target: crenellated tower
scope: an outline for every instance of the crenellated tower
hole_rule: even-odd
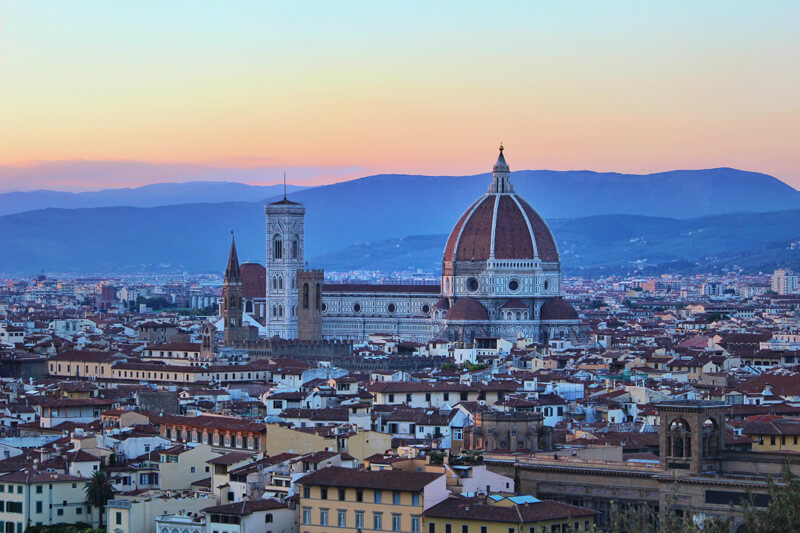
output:
[[[298,338],[302,340],[317,341],[322,340],[322,322],[324,270],[297,270],[298,297],[297,318]]]

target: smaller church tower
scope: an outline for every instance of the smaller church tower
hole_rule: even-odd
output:
[[[229,347],[238,341],[245,340],[248,335],[248,329],[242,322],[243,315],[242,302],[242,280],[234,238],[232,234],[232,239],[222,292],[221,314],[224,321],[224,344]]]
[[[324,275],[323,270],[305,270],[299,269],[297,273],[298,296],[297,317],[298,340],[318,341],[322,340],[322,303]]]

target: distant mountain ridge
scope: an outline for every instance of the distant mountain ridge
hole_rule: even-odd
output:
[[[194,181],[190,182],[159,183],[133,188],[123,188],[73,193],[60,191],[41,190],[1,193],[0,198],[0,215],[19,213],[32,210],[52,208],[82,208],[119,206],[138,207],[154,207],[189,203],[212,202],[250,201],[275,197],[283,194],[283,185],[258,186],[232,182]],[[287,191],[292,192],[306,188],[301,186],[287,185]]]
[[[694,273],[722,271],[728,268],[740,268],[750,271],[770,271],[775,268],[787,266],[800,270],[800,209],[765,213],[749,213],[718,215],[681,220],[637,215],[604,215],[571,219],[556,219],[548,222],[556,238],[563,269],[566,274],[608,275],[641,271],[650,273],[671,272]],[[338,271],[359,269],[388,271],[421,269],[434,270],[441,266],[442,254],[448,234],[410,236],[405,238],[359,244],[315,257],[311,261],[312,266]]]
[[[150,208],[120,207],[39,210],[0,216],[0,272],[74,271],[79,272],[133,272],[153,270],[216,271],[224,267],[230,230],[235,230],[241,259],[265,259],[263,198],[250,189],[246,202],[185,203]],[[730,169],[692,171],[679,171],[641,176],[589,172],[521,171],[512,173],[513,186],[550,222],[567,268],[572,253],[577,267],[590,264],[605,253],[601,248],[581,244],[581,232],[607,244],[610,250],[623,244],[613,239],[655,224],[654,233],[641,236],[655,252],[663,241],[679,248],[669,232],[682,232],[681,219],[737,213],[800,209],[800,192],[767,175]],[[371,243],[448,233],[462,212],[488,188],[489,174],[460,177],[381,175],[291,192],[290,199],[306,204],[306,258],[322,258],[366,241]],[[765,245],[779,241],[778,233],[790,240],[800,223],[792,218],[770,222],[787,226],[778,231],[768,224],[741,225],[740,230],[750,235],[747,251],[758,242]],[[560,226],[561,220],[610,215],[606,234],[598,234],[595,226]],[[722,257],[728,252],[742,252],[733,234],[714,253]],[[745,219],[761,220],[755,214],[744,214]],[[641,221],[623,216],[645,216]],[[647,217],[665,217],[662,222]],[[666,233],[656,231],[661,224]],[[715,226],[713,232],[725,230]]]

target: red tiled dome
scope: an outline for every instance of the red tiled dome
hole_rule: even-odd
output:
[[[470,297],[464,297],[457,300],[452,306],[447,314],[446,319],[449,321],[485,321],[489,319],[488,312],[482,304],[476,300]]]
[[[490,193],[483,196],[464,213],[451,232],[445,248],[444,261],[453,261],[488,260],[493,250],[495,259],[538,259],[548,262],[557,262],[559,258],[554,238],[547,225],[538,213],[524,200],[516,194],[496,194]]]
[[[561,298],[552,298],[543,305],[540,310],[540,320],[546,321],[551,320],[574,320],[579,318],[576,310],[567,302]]]

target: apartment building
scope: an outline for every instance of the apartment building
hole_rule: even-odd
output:
[[[97,526],[97,511],[86,504],[84,488],[87,482],[86,478],[59,473],[27,469],[20,471],[8,473],[0,476],[0,530],[4,533],[22,533],[28,526],[62,523],[86,522]]]
[[[362,471],[338,467],[329,467],[316,471],[301,478],[296,482],[300,492],[300,533],[323,533],[333,528],[357,529],[363,532],[376,531],[388,531],[406,533],[417,533],[421,531],[423,511],[447,498],[446,480],[443,474],[423,472],[407,472],[394,470]]]

